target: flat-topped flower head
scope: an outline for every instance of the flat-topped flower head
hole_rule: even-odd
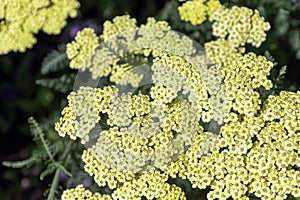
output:
[[[109,29],[101,37],[99,44],[90,55],[84,54],[83,59],[87,65],[78,68],[90,72],[92,77],[88,81],[88,86],[83,86],[69,95],[67,107],[63,110],[61,119],[55,126],[61,136],[69,135],[73,139],[79,138],[82,143],[86,145],[82,158],[85,171],[91,175],[100,187],[108,186],[112,191],[111,199],[186,199],[184,192],[178,187],[167,182],[169,178],[180,177],[189,181],[193,188],[209,189],[207,199],[247,199],[249,193],[259,198],[284,199],[288,195],[299,196],[299,153],[300,139],[299,135],[300,111],[299,93],[282,91],[279,96],[270,96],[265,100],[261,98],[261,91],[272,89],[272,83],[268,78],[274,64],[265,57],[251,52],[245,53],[244,43],[251,42],[251,37],[244,32],[244,25],[261,21],[262,33],[269,28],[257,12],[247,9],[234,7],[228,10],[208,11],[217,23],[220,15],[238,18],[243,25],[241,29],[228,23],[225,31],[227,35],[219,35],[219,39],[205,44],[206,55],[196,42],[185,36],[172,31],[166,22],[159,22],[150,17],[145,25],[137,26],[135,20],[126,15],[106,23],[104,29]],[[217,4],[217,1],[192,1],[205,6]],[[241,39],[230,31],[231,25],[242,33]],[[110,81],[108,85],[101,83],[102,78]],[[82,41],[92,44],[91,39]],[[264,39],[260,38],[254,44]]]
[[[10,0],[8,1],[2,1],[0,5],[0,35],[1,39],[0,44],[0,54],[6,54],[12,51],[17,52],[25,52],[27,48],[31,48],[36,43],[36,39],[34,35],[41,31],[43,31],[48,34],[60,34],[62,29],[66,24],[66,20],[69,16],[73,18],[77,16],[77,9],[80,4],[75,0]]]
[[[263,41],[265,41],[266,37],[266,33],[264,33],[270,29],[270,24],[264,20],[264,18],[260,16],[258,11],[249,9],[250,8],[233,6],[232,8],[228,8],[219,10],[213,14],[212,18],[214,22],[212,27],[213,29],[213,35],[218,37],[225,38],[230,42],[232,46],[236,47],[243,46],[247,43],[255,47],[259,47]]]
[[[82,186],[84,185],[79,185],[74,188],[65,190],[62,195],[61,198],[63,200],[72,200],[76,199],[81,200],[112,200],[111,196],[109,195],[103,195],[99,193],[92,193],[91,191],[87,190]]]
[[[93,28],[85,28],[84,29],[78,32],[75,38],[75,41],[72,42],[67,44],[66,48],[67,57],[71,60],[70,64],[70,68],[76,69],[80,69],[84,70],[87,66],[86,64],[86,60],[93,52],[99,44],[99,39],[96,34]]]
[[[225,7],[217,0],[194,0],[190,1],[184,2],[182,6],[178,7],[178,9],[180,16],[182,20],[191,22],[191,24],[196,25],[202,24],[203,22],[207,20],[207,18],[211,21],[213,20],[212,16],[217,10],[222,9]]]

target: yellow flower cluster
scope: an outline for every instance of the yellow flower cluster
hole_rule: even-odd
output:
[[[99,46],[93,51],[97,43],[95,34],[89,35],[79,32],[75,39],[76,41],[67,45],[67,54],[71,61],[71,65],[78,60],[86,66],[75,65],[83,70],[87,68],[91,71],[93,80],[94,79],[109,75],[110,81],[120,85],[125,85],[129,84],[136,89],[144,77],[144,73],[139,73],[139,66],[134,66],[128,63],[124,64],[124,60],[128,54],[132,53],[137,55],[141,54],[147,57],[151,54],[155,58],[151,69],[154,73],[151,80],[156,84],[151,92],[152,98],[165,101],[164,103],[170,103],[181,89],[185,94],[189,93],[189,101],[197,111],[204,121],[208,122],[213,118],[221,124],[223,120],[222,114],[224,110],[221,104],[221,99],[224,95],[222,84],[222,77],[217,73],[213,67],[208,68],[203,53],[203,49],[195,46],[192,40],[171,30],[166,22],[158,22],[153,18],[149,18],[146,24],[136,28],[135,21],[125,14],[125,16],[117,17],[104,25],[104,36],[101,35],[104,41],[101,41]],[[84,52],[78,50],[77,46],[83,46],[90,47],[87,54],[84,47]],[[147,59],[141,59],[140,64],[147,64]],[[189,77],[185,86],[182,82],[185,77]],[[215,97],[211,100],[207,99],[209,95]],[[81,44],[80,40],[86,42]],[[152,34],[148,34],[150,30]],[[168,49],[168,53],[164,52]],[[87,37],[81,37],[83,35]]]
[[[265,31],[268,31],[270,28],[270,24],[264,21],[264,18],[260,16],[257,10],[254,11],[250,9],[245,7],[240,7],[234,6],[228,10],[227,8],[214,13],[212,19],[215,21],[212,27],[213,31],[213,35],[223,38],[226,38],[234,47],[243,46],[247,43],[253,45],[251,46],[259,47],[264,40],[266,39],[266,35]]]
[[[266,59],[264,56],[258,56],[251,52],[243,55],[244,50],[243,48],[237,49],[232,46],[229,41],[219,37],[219,39],[205,44],[206,53],[211,62],[215,63],[224,81],[225,95],[225,103],[222,105],[226,106],[225,112],[225,121],[237,120],[237,116],[232,110],[236,112],[250,117],[255,115],[260,108],[261,103],[260,96],[256,89],[263,86],[266,90],[270,90],[272,87],[272,81],[267,79],[274,64]]]
[[[193,144],[186,154],[175,162],[169,165],[165,172],[173,177],[177,174],[183,178],[187,178],[191,182],[193,187],[203,189],[209,186],[211,190],[208,194],[207,199],[226,199],[230,198],[237,199],[248,199],[246,193],[252,193],[257,197],[263,199],[286,199],[289,194],[295,197],[300,197],[300,181],[299,177],[300,173],[298,169],[300,165],[300,139],[299,135],[300,127],[300,92],[295,93],[283,91],[279,96],[270,96],[264,105],[259,115],[252,117],[244,117],[242,121],[229,122],[222,126],[219,137],[208,133],[196,136],[193,140]],[[203,157],[203,143],[213,145],[212,151]],[[208,142],[215,140],[217,142],[210,143]]]
[[[152,71],[153,69],[153,74],[152,78],[156,85],[156,92],[151,94],[153,97],[160,96],[158,99],[163,102],[169,102],[172,97],[180,92],[187,97],[196,112],[195,118],[200,118],[204,122],[208,122],[213,119],[218,121],[220,125],[223,121],[222,114],[224,110],[223,105],[221,100],[224,96],[221,76],[216,72],[214,67],[209,68],[203,67],[199,68],[189,62],[194,62],[192,57],[187,57],[187,60],[175,55],[172,55],[161,53],[153,62]]]
[[[294,93],[289,92],[285,91],[282,91],[279,97],[275,96],[271,96],[265,101],[263,109],[263,119],[266,121],[274,121],[278,120],[280,124],[284,126],[286,130],[290,133],[296,132],[299,128],[300,126],[299,122],[300,118],[299,111],[300,110],[299,105],[300,101],[299,94],[300,92]]]
[[[103,34],[99,37],[94,33],[93,29],[87,28],[77,33],[75,40],[67,45],[67,57],[71,60],[70,65],[71,68],[84,70],[87,69],[92,73],[92,78],[95,79],[107,76],[111,73],[110,80],[121,85],[131,84],[136,88],[143,76],[134,71],[134,66],[127,64],[129,63],[123,64],[122,62],[129,52],[133,53],[136,49],[137,50],[136,54],[142,50],[139,46],[143,41],[136,41],[135,36],[137,32],[136,20],[126,15],[114,18],[112,22],[106,21],[103,28]],[[149,18],[146,24],[141,26],[138,33],[142,35],[147,35],[145,31],[152,29],[160,30],[160,31],[169,29],[167,22],[156,22],[154,18]],[[141,39],[148,41],[147,46],[152,38],[141,37]],[[120,40],[117,38],[122,38],[125,40]]]
[[[129,15],[125,15],[121,16],[118,16],[113,19],[111,23],[111,21],[105,21],[103,25],[103,34],[102,32],[101,37],[104,41],[108,41],[110,37],[111,38],[115,36],[119,33],[125,32],[137,29],[136,20],[137,19],[132,18],[131,19]]]
[[[91,194],[93,193],[88,190],[84,190],[86,189],[82,186],[84,185],[79,185],[74,188],[65,190],[62,195],[61,198],[63,200],[75,200],[73,199],[81,200],[111,200],[112,198],[108,195],[102,195],[98,193]]]
[[[71,41],[73,42],[67,44],[66,48],[66,52],[68,57],[71,61],[70,62],[70,68],[77,69],[81,69],[83,70],[88,67],[87,63],[86,62],[86,58],[91,56],[93,52],[99,44],[99,39],[94,31],[94,29],[89,28],[85,28],[79,32],[78,33],[75,38],[75,41]]]
[[[79,69],[89,69],[94,79],[107,76],[118,86],[107,86],[100,88],[82,87],[68,96],[68,106],[63,110],[61,119],[55,126],[61,136],[69,135],[73,139],[80,138],[82,143],[91,145],[84,152],[82,158],[85,170],[91,175],[99,186],[107,186],[112,190],[111,199],[186,199],[183,192],[179,187],[166,183],[169,178],[178,176],[191,182],[193,188],[205,189],[210,188],[207,199],[248,199],[247,195],[250,193],[261,199],[285,199],[287,195],[300,196],[300,136],[300,92],[281,92],[279,96],[269,96],[263,103],[257,89],[270,89],[273,83],[267,78],[274,64],[264,57],[251,53],[246,53],[242,46],[251,41],[249,37],[243,42],[234,43],[228,37],[220,35],[217,40],[204,44],[209,61],[205,59],[202,49],[196,48],[192,40],[169,30],[168,24],[164,22],[156,22],[153,18],[149,18],[146,24],[137,28],[135,20],[126,15],[105,24],[99,45],[97,37],[90,29],[84,32],[68,48],[71,62],[79,56],[78,63],[86,63],[86,66],[78,65]],[[246,9],[233,7],[234,12],[229,10],[214,12],[216,17],[224,11],[246,23],[263,23],[263,31],[258,27],[254,30],[263,33],[268,27],[256,12],[251,13]],[[130,54],[140,58],[141,66],[135,66],[125,61]],[[151,85],[147,92],[138,89],[145,81]],[[74,49],[77,44],[90,46],[81,52]],[[123,91],[118,85],[129,86],[136,92]],[[241,11],[245,11],[245,16],[249,15],[251,19],[243,19]],[[208,123],[208,128],[201,127],[199,123]],[[145,76],[147,70],[151,72],[151,78]],[[258,37],[255,46],[264,39]],[[210,125],[214,132],[209,132]],[[105,127],[98,125],[104,123]],[[204,1],[194,1],[200,3]]]
[[[149,199],[185,199],[183,191],[177,186],[166,183],[168,179],[167,174],[161,173],[156,170],[147,171],[142,173],[138,175],[130,173],[124,173],[113,168],[107,167],[103,162],[99,161],[90,149],[83,151],[82,159],[85,164],[84,168],[92,177],[93,175],[96,182],[99,186],[103,186],[108,185],[108,187],[115,190],[111,195],[112,199],[140,199],[143,197]]]
[[[178,9],[181,19],[187,21],[191,22],[191,24],[196,25],[203,23],[207,18],[207,16],[211,22],[213,20],[212,16],[217,10],[222,9],[224,8],[218,0],[191,0],[193,1],[188,1],[183,4],[182,6],[178,7]]]
[[[93,153],[92,149],[88,149],[83,151],[82,160],[84,163],[84,169],[89,175],[94,177],[95,182],[101,187],[107,186],[112,189],[116,188],[117,184],[122,184],[131,180],[134,178],[134,174],[130,173],[124,173],[114,168],[107,167],[104,162],[99,159],[97,159],[97,156]]]
[[[80,87],[77,92],[71,92],[68,97],[68,107],[65,107],[61,113],[64,117],[60,119],[60,121],[55,124],[55,128],[58,132],[60,136],[64,137],[67,133],[70,137],[75,140],[78,136],[83,144],[89,141],[89,133],[98,123],[100,119],[99,112],[107,113],[109,109],[109,105],[111,100],[116,92],[116,88],[107,86],[103,89],[87,87]]]
[[[66,21],[67,17],[76,17],[77,13],[76,9],[79,7],[79,3],[75,0],[5,0],[1,1],[0,8],[0,35],[1,39],[0,44],[0,54],[6,54],[12,51],[17,51],[24,52],[27,48],[31,48],[36,42],[36,38],[33,36],[41,30],[48,34],[59,34],[62,28],[66,25]]]
[[[218,68],[222,68],[224,66],[232,66],[237,59],[241,56],[241,54],[245,52],[245,48],[237,48],[233,47],[229,41],[223,38],[217,38],[219,39],[213,41],[207,42],[204,45],[207,57],[209,60],[208,62],[215,64]]]
[[[196,112],[192,109],[187,101],[174,96],[172,101],[167,104],[157,104],[157,101],[150,101],[149,96],[140,93],[136,95],[129,94],[124,94],[118,95],[118,88],[108,87],[104,87],[103,89],[86,87],[81,87],[77,93],[73,92],[68,96],[69,104],[62,112],[63,116],[56,124],[56,129],[62,137],[67,134],[73,139],[80,138],[83,144],[89,142],[90,135],[100,135],[96,143],[91,148],[100,160],[105,161],[105,164],[121,171],[132,172],[137,172],[143,170],[151,160],[155,166],[159,167],[171,162],[170,158],[182,153],[184,150],[184,145],[187,145],[189,138],[192,138],[195,128],[199,127],[196,116]],[[108,118],[106,123],[110,128],[101,132],[101,126],[99,128],[100,114],[107,114]],[[185,117],[189,113],[192,117]],[[175,137],[174,133],[180,133]]]
[[[264,121],[264,127],[256,134],[257,140],[249,152],[246,161],[246,167],[249,172],[249,184],[248,191],[263,199],[286,199],[289,194],[295,197],[300,197],[300,174],[299,170],[300,162],[300,139],[299,135],[300,125],[300,120],[299,116],[300,110],[300,92],[294,93],[292,92],[282,91],[279,96],[270,96],[265,103],[258,120]]]
[[[119,187],[113,192],[112,197],[114,199],[142,199],[142,197],[149,199],[171,199],[186,200],[185,195],[183,191],[178,187],[174,185],[171,185],[165,182],[168,180],[168,176],[159,172],[159,171],[154,170],[149,172],[144,173]]]

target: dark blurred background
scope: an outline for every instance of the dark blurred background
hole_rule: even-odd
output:
[[[212,39],[210,25],[209,23],[198,26],[192,26],[188,23],[180,21],[177,11],[178,1],[156,0],[129,0],[125,1],[109,0],[80,0],[81,5],[79,14],[77,18],[68,20],[68,25],[63,29],[61,34],[57,36],[49,35],[42,33],[36,35],[38,43],[32,48],[23,53],[10,53],[7,55],[0,55],[0,150],[0,162],[7,160],[11,161],[20,160],[28,158],[35,147],[34,143],[28,129],[27,120],[30,116],[34,116],[38,121],[46,120],[54,110],[60,110],[62,106],[60,101],[65,98],[67,94],[56,92],[48,88],[35,85],[35,80],[42,77],[40,70],[43,59],[51,50],[56,49],[59,44],[70,42],[73,38],[77,31],[87,26],[94,27],[99,34],[102,29],[101,25],[106,19],[111,19],[117,15],[128,14],[138,19],[138,23],[144,23],[147,17],[152,16],[157,16],[157,18],[169,21],[174,29],[190,35],[202,44],[206,41]],[[277,1],[273,0],[239,1],[223,1],[223,3],[229,6],[234,4],[241,5],[245,5],[251,8],[257,8],[270,24],[272,28],[268,33],[267,41],[258,49],[248,48],[263,55],[267,49],[278,63],[274,70],[276,75],[281,66],[287,65],[287,74],[284,80],[286,89],[294,91],[300,88],[300,10],[298,1]],[[47,177],[44,181],[39,181],[39,174],[41,170],[37,165],[27,169],[14,169],[5,167],[0,164],[0,169],[1,173],[0,178],[0,199],[43,199],[43,193],[51,181],[51,176]]]

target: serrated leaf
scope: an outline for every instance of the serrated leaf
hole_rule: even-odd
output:
[[[56,91],[58,91],[62,93],[65,93],[72,90],[74,81],[75,79],[75,75],[73,74],[64,74],[60,77],[56,78],[50,78],[40,79],[36,80],[36,84],[42,86],[50,88]]]
[[[41,68],[41,73],[44,75],[51,73],[56,72],[67,67],[69,62],[65,50],[65,45],[62,45],[58,47],[58,50],[53,50],[44,57]]]
[[[52,150],[51,152],[50,143],[45,137],[45,135],[44,133],[37,122],[36,121],[33,117],[30,117],[28,120],[29,125],[30,129],[30,132],[33,134],[35,141],[39,142],[40,141],[44,148],[47,153],[47,155],[49,158],[49,159],[53,161],[54,160],[53,158],[54,156]]]

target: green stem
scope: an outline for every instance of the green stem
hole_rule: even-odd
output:
[[[55,192],[59,182],[60,173],[61,171],[60,169],[56,169],[55,173],[51,186],[49,194],[47,200],[54,200],[55,198]],[[62,155],[59,160],[62,161],[63,161],[67,158],[66,157],[68,154],[71,147],[72,141],[69,141]]]
[[[50,192],[48,196],[47,200],[54,200],[56,188],[57,188],[59,182],[60,170],[61,169],[56,169],[56,170],[53,181],[52,182]]]

